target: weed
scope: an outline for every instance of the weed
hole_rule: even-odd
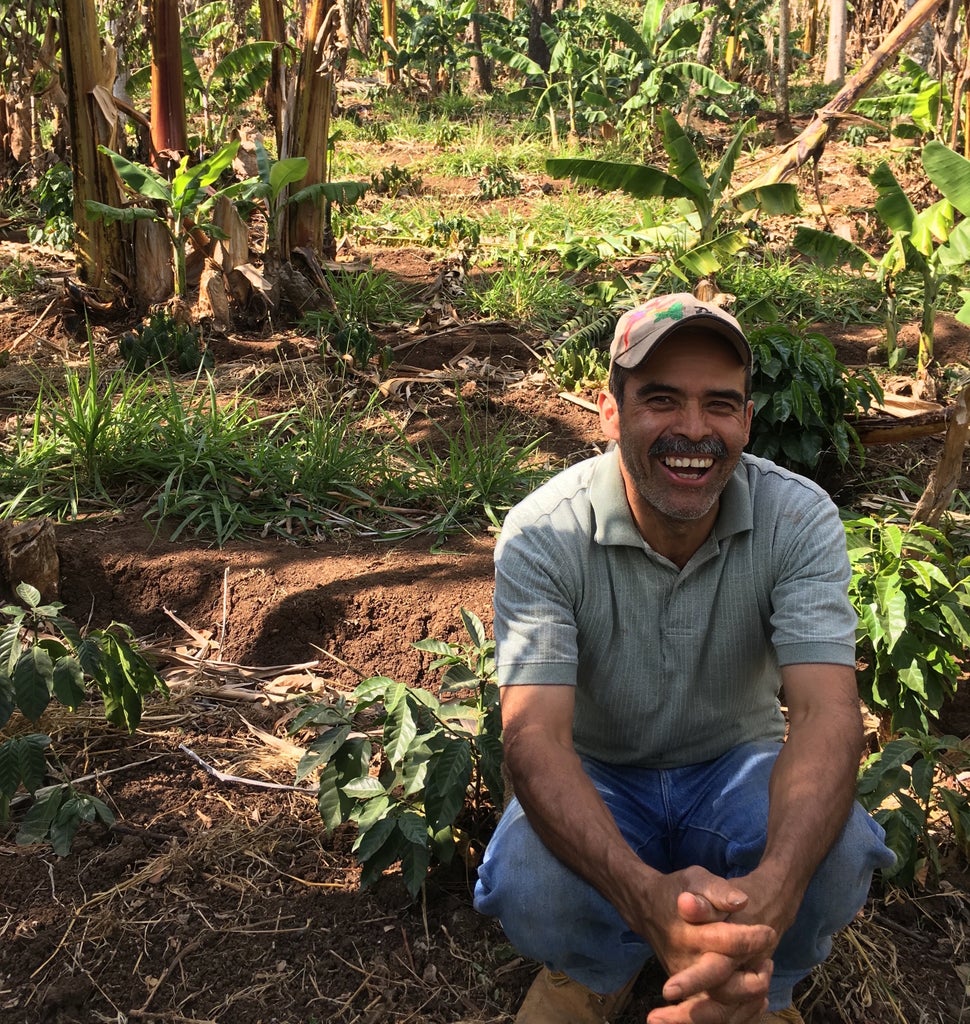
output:
[[[484,317],[532,324],[546,330],[557,330],[571,317],[580,303],[575,289],[569,282],[552,272],[548,261],[531,258],[526,255],[509,255],[494,272],[483,275],[470,291],[467,301],[469,306],[475,306]]]
[[[136,372],[143,372],[151,368],[164,367],[174,373],[196,373],[201,369],[210,369],[214,364],[212,354],[203,346],[199,329],[177,320],[162,309],[151,314],[148,322],[123,335],[119,341],[119,351],[128,368]]]
[[[479,196],[486,200],[512,197],[518,195],[521,190],[521,183],[510,167],[504,164],[492,163],[485,168],[482,177],[478,180]]]
[[[388,167],[382,168],[378,173],[370,175],[371,185],[374,192],[379,195],[385,195],[392,199],[402,195],[408,195],[415,196],[420,194],[422,186],[422,180],[410,170],[393,163]]]
[[[24,261],[15,256],[8,265],[0,269],[0,297],[15,297],[29,293],[36,290],[38,281],[38,271],[34,264],[28,261]]]
[[[71,167],[59,161],[42,174],[33,190],[32,194],[44,223],[39,226],[33,225],[28,228],[28,240],[34,244],[48,244],[60,250],[70,250],[75,236],[73,178]]]
[[[432,447],[411,442],[397,426],[392,424],[400,446],[395,457],[399,470],[388,479],[388,488],[402,499],[407,495],[411,501],[435,514],[434,527],[440,538],[458,528],[484,522],[498,529],[506,511],[539,483],[545,474],[531,463],[542,438],[535,438],[522,445],[508,422],[482,423],[460,396],[457,401],[458,427],[453,431],[437,428],[446,446],[442,455]]]

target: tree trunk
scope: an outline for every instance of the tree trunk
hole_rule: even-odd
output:
[[[109,158],[98,152],[98,144],[112,146],[117,122],[110,92],[99,80],[103,72],[95,0],[61,0],[60,9],[63,68],[68,97],[68,113],[72,142],[72,164],[74,191],[75,250],[78,278],[91,289],[98,302],[109,302],[118,296],[118,288],[130,278],[130,252],[123,226],[86,218],[85,201],[90,200],[112,206],[121,206],[121,188]],[[110,118],[106,114],[106,106],[112,111]]]
[[[696,62],[706,67],[712,67],[714,45],[719,21],[719,17],[715,14],[704,20],[703,26],[696,54]]]
[[[475,10],[471,15],[465,37],[465,41],[471,48],[469,81],[468,88],[470,93],[478,93],[491,94],[493,90],[490,63],[482,52],[482,41],[480,15],[488,9],[489,0],[479,0]]]
[[[948,507],[954,491],[959,483],[962,471],[963,456],[970,433],[970,412],[967,407],[970,402],[970,387],[965,387],[958,396],[953,414],[949,420],[941,456],[913,513],[912,521],[935,525]]]
[[[551,0],[528,0],[529,8],[528,57],[548,72],[550,61],[550,53],[541,32],[542,23],[551,24]]]
[[[824,79],[825,84],[843,83],[845,72],[847,7],[846,0],[830,0],[830,10]]]
[[[753,183],[751,188],[783,181],[809,159],[818,159],[823,151],[830,123],[839,119],[866,91],[877,79],[886,66],[926,21],[933,16],[944,0],[919,0],[909,13],[870,56],[865,64],[815,117],[793,142],[786,147],[780,159]]]
[[[304,187],[328,181],[328,138],[334,76],[325,55],[328,43],[336,25],[335,15],[339,13],[332,0],[310,0],[304,24],[303,51],[294,90],[295,106],[292,127],[292,156],[306,156],[309,162],[308,172],[300,184]],[[281,251],[285,260],[295,249],[307,246],[320,254],[329,246],[327,213],[323,199],[290,205]]]
[[[277,154],[281,159],[287,151],[286,141],[287,129],[285,113],[287,108],[286,67],[283,57],[283,48],[285,41],[285,23],[282,0],[260,0],[260,23],[262,40],[274,43],[270,74],[264,93],[264,102],[273,122],[277,147]]]
[[[149,8],[148,33],[151,46],[151,136],[152,162],[162,173],[171,174],[181,159],[188,152],[179,12],[177,0],[151,0]]]
[[[398,83],[398,72],[394,66],[391,54],[396,51],[397,34],[396,27],[396,0],[382,0],[383,41],[391,48],[391,52],[385,52],[385,80],[388,85],[392,85]]]
[[[790,114],[789,89],[790,31],[790,0],[779,0],[778,14],[779,12],[777,59],[777,72],[775,94],[777,116],[775,130],[775,142],[782,143],[790,141],[793,136]]]

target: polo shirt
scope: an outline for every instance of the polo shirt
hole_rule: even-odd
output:
[[[850,575],[844,530],[835,505],[818,485],[762,458],[744,454],[722,493],[717,519],[709,537],[682,569],[653,550],[639,534],[626,498],[616,449],[565,469],[512,509],[507,516],[495,552],[494,624],[499,685],[575,685],[574,745],[578,753],[616,764],[661,768],[706,762],[743,742],[784,738],[785,725],[779,702],[780,666],[799,663],[829,663],[854,666],[857,616],[846,594]]]

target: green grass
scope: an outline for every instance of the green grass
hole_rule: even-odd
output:
[[[100,374],[92,357],[87,374],[69,370],[63,388],[45,387],[32,410],[10,433],[0,450],[0,473],[6,483],[0,506],[2,518],[50,516],[57,520],[148,503],[150,517],[173,538],[190,534],[221,546],[235,537],[277,535],[309,537],[339,529],[381,538],[427,533],[442,537],[455,530],[495,525],[499,513],[530,490],[537,478],[533,458],[538,441],[520,442],[504,424],[482,426],[458,400],[459,428],[446,438],[445,455],[411,442],[380,408],[377,392],[362,400],[349,388],[330,402],[308,400],[301,408],[261,415],[255,399],[243,392],[226,402],[211,377],[197,377],[193,384],[118,371]]]

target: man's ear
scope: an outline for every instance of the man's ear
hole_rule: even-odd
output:
[[[615,398],[609,390],[604,389],[599,394],[597,399],[602,433],[608,440],[619,441],[619,410]]]

